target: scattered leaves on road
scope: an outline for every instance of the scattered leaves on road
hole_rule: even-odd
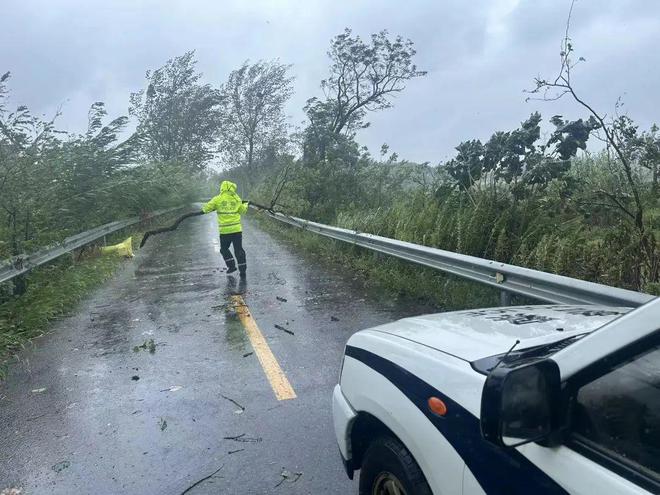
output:
[[[303,474],[302,472],[292,472],[288,470],[283,468],[281,474],[280,472],[281,480],[274,487],[278,487],[284,483],[285,481],[289,483],[294,483],[298,481]]]
[[[168,426],[167,421],[163,418],[161,417],[158,424],[161,431],[164,431],[167,427]]]
[[[276,295],[276,299],[281,302],[287,302],[287,299],[283,297],[277,296]]]
[[[141,345],[133,347],[133,351],[136,353],[141,351],[139,350],[148,350],[149,354],[154,354],[156,350],[156,345],[153,338],[148,340],[145,340]]]
[[[64,460],[52,466],[52,470],[58,473],[70,467],[70,461],[66,460]]]
[[[331,321],[335,322],[340,321],[338,320],[340,319],[335,316],[331,316]]]
[[[133,375],[131,378],[131,380],[136,381],[137,381],[141,378],[137,375]]]

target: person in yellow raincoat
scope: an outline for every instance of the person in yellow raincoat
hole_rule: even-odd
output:
[[[220,240],[220,251],[227,266],[227,274],[233,273],[238,269],[241,277],[246,277],[246,259],[245,252],[242,246],[242,236],[241,215],[247,211],[248,201],[242,201],[237,192],[237,187],[235,183],[226,180],[221,183],[220,194],[214,197],[202,207],[202,213],[217,212]],[[236,260],[229,249],[232,245]]]

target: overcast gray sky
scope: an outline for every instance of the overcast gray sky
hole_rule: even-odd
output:
[[[0,73],[11,70],[12,103],[28,105],[35,113],[52,114],[61,103],[64,107],[59,127],[72,131],[84,130],[88,107],[95,101],[105,101],[111,117],[127,113],[129,93],[143,87],[145,71],[194,48],[206,81],[218,85],[246,59],[274,59],[293,64],[296,92],[287,110],[294,125],[303,121],[302,107],[307,97],[320,96],[319,81],[327,75],[329,39],[348,26],[363,37],[383,29],[414,40],[418,52],[417,65],[429,73],[426,77],[412,81],[390,109],[371,116],[372,126],[358,137],[376,155],[383,142],[405,159],[435,163],[450,157],[460,140],[488,137],[493,131],[512,129],[536,109],[547,118],[557,113],[573,118],[586,115],[571,102],[526,102],[522,90],[531,87],[534,75],[553,75],[558,67],[558,53],[570,0],[407,0],[271,0],[3,0],[0,13]],[[622,95],[627,113],[645,128],[660,118],[660,62],[660,0],[577,0],[573,16],[572,36],[577,53],[588,61],[576,70],[574,84],[601,111],[612,111],[617,98]]]

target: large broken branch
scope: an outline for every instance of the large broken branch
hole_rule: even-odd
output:
[[[140,248],[142,248],[150,236],[158,234],[175,230],[179,225],[182,222],[186,219],[195,216],[203,215],[204,214],[203,210],[186,214],[178,218],[172,225],[158,229],[151,230],[146,232],[145,233],[140,244]]]

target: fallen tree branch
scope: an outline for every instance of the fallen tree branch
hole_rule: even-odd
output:
[[[205,214],[203,211],[199,211],[186,214],[180,217],[170,226],[152,230],[145,232],[145,233],[140,244],[140,248],[143,247],[150,236],[172,231],[178,228],[179,224],[188,218]],[[274,213],[274,212],[272,207],[268,207],[249,201],[249,203],[258,208],[264,210]]]
[[[274,327],[279,330],[281,330],[291,335],[294,335],[294,332],[278,324],[275,324]]]
[[[194,488],[202,483],[216,475],[224,466],[224,464],[221,466],[215,471],[209,475],[199,480],[193,484],[191,485],[182,492],[181,495],[184,495],[189,492]]]
[[[223,398],[231,402],[244,411],[246,408],[235,400],[229,397],[222,394],[220,394],[222,398]]]
[[[179,225],[183,221],[188,218],[195,216],[203,215],[204,214],[203,210],[186,214],[180,217],[170,226],[145,232],[139,247],[142,248],[150,236],[158,234],[175,230]]]

